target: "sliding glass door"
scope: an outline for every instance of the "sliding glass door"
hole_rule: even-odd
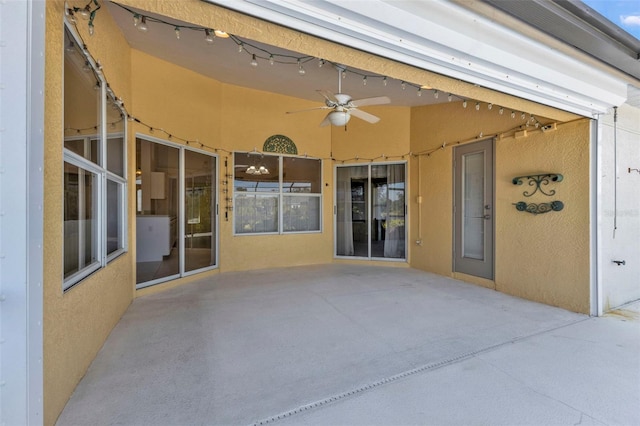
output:
[[[405,163],[386,163],[379,164],[348,166],[340,166],[336,167],[335,246],[335,256],[390,259],[406,259],[405,174]]]
[[[136,259],[136,283],[139,288],[177,278],[215,266],[217,240],[216,157],[206,153],[163,142],[136,138],[136,196]]]

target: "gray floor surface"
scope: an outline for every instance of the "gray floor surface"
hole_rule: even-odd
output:
[[[325,265],[223,274],[161,293],[136,299],[111,334],[59,418],[57,425],[234,425],[238,424],[391,425],[640,425],[640,302],[599,318],[592,318],[412,269],[348,265]]]

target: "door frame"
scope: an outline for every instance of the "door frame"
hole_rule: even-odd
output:
[[[495,188],[496,181],[495,176],[495,154],[496,138],[489,138],[454,147],[452,155],[452,173],[453,177],[452,186],[453,191],[452,202],[452,271],[455,273],[460,273],[492,281],[495,279]],[[461,263],[458,257],[460,244],[458,242],[461,226],[458,228],[458,216],[461,206],[459,206],[457,197],[459,180],[458,173],[458,167],[463,167],[457,163],[458,157],[465,154],[470,154],[474,152],[486,151],[490,150],[489,156],[485,156],[485,170],[488,163],[492,169],[488,175],[485,171],[485,179],[490,179],[490,183],[485,181],[485,192],[488,187],[492,193],[489,200],[485,199],[483,203],[490,206],[488,213],[490,216],[490,228],[489,232],[485,232],[484,247],[484,252],[490,254],[490,265],[486,266],[490,269],[487,274],[478,274],[463,268],[475,262],[469,260],[466,265]]]

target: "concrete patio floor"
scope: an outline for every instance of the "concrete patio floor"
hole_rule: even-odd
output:
[[[161,293],[136,299],[108,338],[58,420],[58,425],[226,425],[247,424],[392,425],[605,424],[640,425],[640,303],[635,303],[604,317],[594,318],[543,305],[413,269],[347,265],[324,265],[223,274]]]

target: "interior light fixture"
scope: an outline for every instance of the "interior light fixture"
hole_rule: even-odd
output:
[[[136,27],[139,31],[143,32],[147,32],[148,31],[148,27],[146,22],[146,18],[147,17],[143,16],[140,18],[140,22],[139,22]]]
[[[205,41],[210,44],[212,44],[214,41],[214,35],[212,34],[210,29],[205,29]]]
[[[251,165],[246,169],[245,173],[252,175],[264,175],[269,174],[269,170],[264,166],[263,165],[258,167]]]
[[[349,121],[351,116],[350,115],[347,111],[333,111],[328,114],[328,119],[332,125],[337,126],[345,126]]]

